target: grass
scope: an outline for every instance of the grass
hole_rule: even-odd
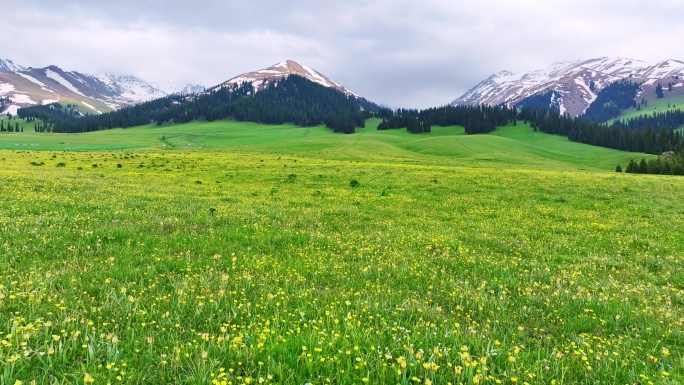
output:
[[[616,120],[626,120],[637,117],[641,115],[653,115],[653,113],[664,113],[668,111],[674,111],[684,108],[684,95],[669,96],[669,91],[664,92],[665,97],[661,99],[653,98],[648,99],[648,106],[642,106],[641,111],[634,108],[623,111],[621,115],[618,118],[609,120],[607,124],[611,124]],[[637,101],[640,102],[641,98]]]
[[[488,136],[465,136],[459,128],[438,128],[433,136],[414,136],[399,131],[377,132],[370,127],[359,135],[334,135],[321,128],[270,127],[264,133],[252,125],[224,122],[123,130],[79,136],[83,146],[120,146],[127,131],[133,144],[148,148],[89,151],[44,151],[0,150],[0,235],[0,384],[30,383],[71,384],[95,383],[276,384],[372,383],[377,384],[551,384],[675,384],[684,382],[684,251],[679,235],[684,229],[682,178],[608,173],[604,166],[627,154],[591,148],[519,127],[508,127]],[[595,156],[595,161],[574,159],[573,155]]]
[[[626,165],[631,158],[639,159],[650,155],[629,153],[569,142],[567,138],[535,132],[527,125],[503,127],[491,135],[465,136],[463,127],[435,127],[430,135],[412,135],[403,130],[376,131],[378,119],[368,121],[366,128],[353,135],[338,135],[323,127],[302,128],[290,125],[271,126],[231,121],[209,122],[195,122],[183,125],[150,126],[102,131],[82,134],[60,134],[28,133],[0,135],[0,148],[10,149],[25,148],[48,150],[95,150],[137,148],[154,148],[162,150],[194,149],[198,150],[229,149],[246,153],[300,155],[342,160],[467,165],[486,167],[579,170],[596,170],[613,171],[617,164]]]
[[[9,118],[6,114],[4,115],[0,115],[0,122],[2,122],[3,126],[6,127],[11,124],[12,128],[15,129],[15,124],[19,124],[20,128],[23,128],[24,132],[18,134],[34,133],[34,123],[29,123],[22,119],[17,116],[13,116],[11,120]],[[11,135],[11,133],[0,132],[0,139],[1,141],[4,135]]]

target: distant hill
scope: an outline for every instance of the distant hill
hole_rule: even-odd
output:
[[[555,106],[561,114],[568,114],[573,117],[580,116],[596,101],[601,90],[616,82],[626,79],[641,85],[634,97],[635,102],[644,99],[657,99],[656,90],[658,84],[665,88],[667,96],[684,96],[684,62],[677,60],[665,60],[654,64],[637,60],[602,57],[595,59],[571,61],[556,63],[547,68],[523,74],[516,74],[509,71],[502,71],[487,78],[451,103],[455,105],[498,104],[518,105],[528,98],[548,94],[548,106]]]
[[[7,113],[16,114],[19,108],[56,103],[73,105],[80,114],[100,114],[161,97],[175,93],[201,92],[205,89],[199,86],[189,85],[175,88],[171,87],[163,87],[132,76],[121,76],[109,74],[89,74],[73,71],[66,71],[54,65],[43,68],[28,68],[15,64],[10,60],[0,60],[0,97],[5,97],[11,101],[0,113]]]

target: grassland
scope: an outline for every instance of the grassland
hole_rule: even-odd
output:
[[[672,111],[679,110],[684,108],[684,95],[678,95],[670,96],[669,92],[665,92],[665,97],[661,99],[654,98],[648,99],[648,106],[642,106],[641,110],[637,110],[635,107],[624,111],[618,118],[609,120],[607,123],[610,125],[616,120],[626,120],[637,117],[641,115],[653,115],[653,113],[664,113],[668,111]]]
[[[302,128],[290,125],[270,126],[230,121],[212,122],[198,122],[182,125],[160,126],[153,125],[128,129],[119,129],[81,134],[10,133],[0,134],[0,149],[75,150],[99,150],[137,148],[153,148],[161,150],[198,150],[226,149],[246,153],[303,155],[328,159],[463,165],[478,167],[524,168],[570,170],[586,169],[612,171],[617,164],[625,165],[633,158],[651,157],[650,155],[628,153],[569,142],[567,138],[535,132],[527,125],[501,128],[492,135],[480,136],[465,135],[463,127],[435,127],[430,135],[415,136],[403,130],[376,131],[378,120],[370,120],[365,129],[354,135],[336,135],[324,127]]]
[[[333,135],[320,128],[264,127],[227,122],[173,127],[150,127],[62,137],[39,134],[44,151],[0,150],[0,360],[0,384],[125,384],[150,383],[217,384],[485,384],[676,384],[684,382],[684,252],[680,235],[684,230],[683,183],[682,178],[609,173],[616,163],[635,155],[583,146],[521,127],[507,127],[490,136],[465,136],[459,128],[437,128],[431,136],[414,136],[396,131],[380,133],[370,127],[356,136]],[[29,134],[0,134],[0,143],[11,143]],[[73,149],[107,148],[99,151],[56,151],[61,145]],[[118,149],[127,133],[134,148]]]
[[[20,128],[23,128],[24,132],[21,134],[33,133],[35,127],[33,123],[29,123],[19,117],[13,116],[11,121],[7,115],[0,115],[0,120],[4,127],[8,127],[11,123],[13,130],[18,122]],[[11,133],[7,133],[0,132],[0,141],[6,133],[8,136]]]

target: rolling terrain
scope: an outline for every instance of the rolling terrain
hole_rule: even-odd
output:
[[[586,168],[597,170],[612,171],[617,164],[625,164],[632,158],[653,157],[649,155],[629,153],[571,142],[564,137],[535,132],[527,125],[511,126],[501,128],[490,135],[465,135],[463,127],[435,127],[429,135],[412,135],[403,130],[378,131],[379,118],[367,121],[366,128],[357,130],[357,134],[351,136],[335,134],[325,127],[303,128],[291,125],[263,125],[236,121],[196,122],[187,124],[159,126],[153,125],[134,128],[109,130],[82,134],[49,134],[28,132],[0,134],[0,148],[11,149],[64,150],[81,150],[131,148],[181,149],[194,150],[223,149],[247,151],[258,153],[287,153],[334,159],[349,159],[442,163],[509,168],[516,167],[539,169],[573,169]]]

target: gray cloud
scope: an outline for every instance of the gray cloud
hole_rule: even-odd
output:
[[[487,76],[504,69],[522,71],[546,66],[556,61],[604,56],[628,57],[650,61],[684,57],[678,41],[684,29],[678,18],[684,7],[679,1],[661,0],[656,7],[642,0],[568,1],[481,0],[476,2],[381,0],[281,1],[263,0],[243,1],[198,0],[193,2],[173,0],[121,0],[113,2],[72,1],[62,2],[25,0],[11,6],[12,20],[24,20],[20,23],[0,23],[0,56],[24,65],[38,67],[55,64],[69,70],[131,74],[164,84],[199,83],[207,86],[217,84],[240,73],[265,67],[285,59],[293,59],[310,66],[372,100],[398,107],[429,107],[448,103]]]

